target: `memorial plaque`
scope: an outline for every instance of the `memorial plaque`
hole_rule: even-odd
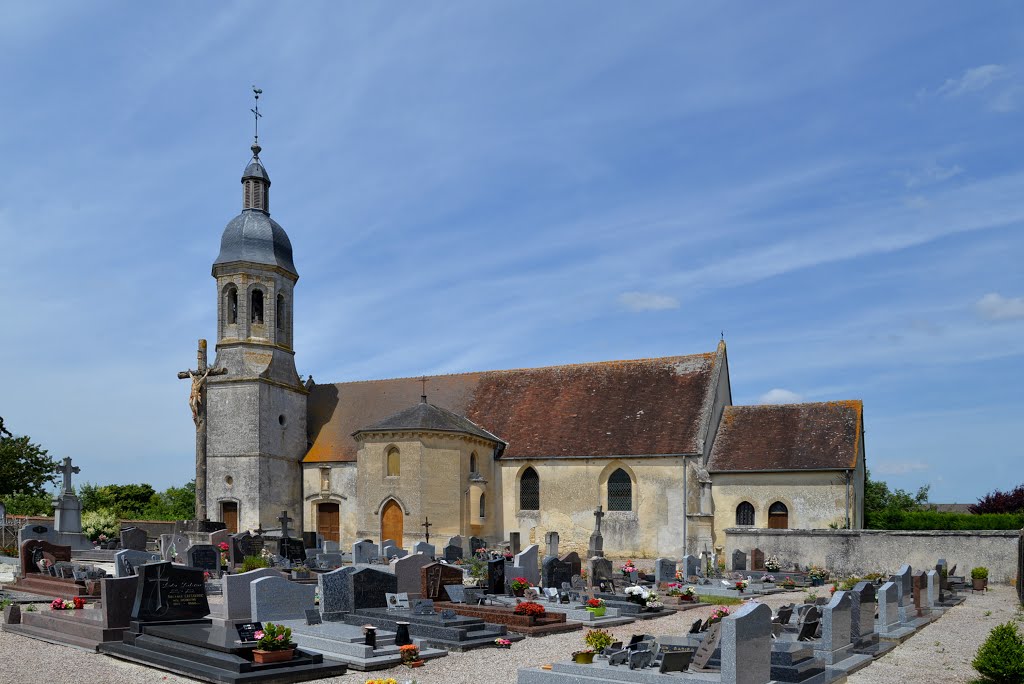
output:
[[[462,603],[465,601],[465,586],[461,584],[456,585],[444,585],[444,590],[447,594],[448,597],[451,602]]]
[[[710,659],[717,648],[721,638],[721,622],[716,622],[709,627],[706,636],[697,649],[693,657],[692,664],[699,669],[705,669]]]
[[[263,630],[263,625],[259,622],[251,622],[237,625],[236,629],[239,637],[239,641],[245,643],[256,642],[255,633]]]
[[[408,610],[410,606],[409,596],[405,591],[400,593],[385,593],[388,610]]]
[[[322,617],[318,609],[315,608],[311,609],[305,609],[306,623],[308,625],[316,625],[322,623]]]
[[[205,591],[204,573],[200,569],[173,565],[169,561],[140,565],[138,572],[140,579],[131,618],[144,622],[201,619],[210,613]]]
[[[753,548],[750,555],[751,565],[751,569],[755,571],[761,571],[765,570],[764,564],[765,558],[764,554],[759,548]]]
[[[413,615],[435,615],[433,600],[429,599],[418,599],[413,606]]]
[[[185,555],[186,564],[192,567],[199,568],[217,575],[220,570],[220,553],[213,545],[205,544],[198,544],[190,547],[186,550]]]

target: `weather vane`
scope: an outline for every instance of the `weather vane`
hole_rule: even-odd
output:
[[[253,84],[252,88],[256,102],[255,107],[250,111],[254,114],[255,126],[254,144],[258,146],[258,122],[262,115],[259,111],[258,106],[258,102],[260,95],[264,92]]]

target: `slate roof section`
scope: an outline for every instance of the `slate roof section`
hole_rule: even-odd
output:
[[[355,437],[364,433],[412,431],[426,431],[465,434],[471,435],[503,447],[505,442],[464,417],[442,408],[428,403],[424,399],[419,404],[394,414],[370,426],[355,431],[352,436]]]
[[[292,274],[298,276],[293,260],[291,243],[284,229],[264,212],[256,209],[246,209],[228,223],[223,231],[220,252],[213,265],[242,261],[279,267]]]
[[[694,355],[433,376],[426,385],[430,403],[466,418],[475,425],[508,443],[501,458],[542,458],[676,455],[699,453],[703,426],[712,409],[716,353]],[[389,379],[313,386],[308,399],[308,427],[311,446],[304,462],[356,461],[358,446],[351,434],[411,406],[422,392],[419,380],[414,378]]]
[[[843,470],[856,468],[861,447],[863,408],[861,400],[834,402],[752,406],[729,406],[725,408],[709,461],[709,472],[736,472],[762,470]]]

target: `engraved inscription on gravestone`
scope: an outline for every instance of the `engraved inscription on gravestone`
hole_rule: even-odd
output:
[[[435,615],[433,599],[418,599],[413,607],[413,615]]]
[[[263,625],[259,622],[251,622],[237,625],[236,629],[239,637],[239,642],[246,643],[256,642],[255,633],[263,630]]]
[[[305,609],[304,611],[307,625],[314,625],[322,623],[322,617],[318,609],[315,608],[311,609]]]
[[[139,568],[139,581],[132,618],[142,621],[163,621],[201,619],[210,613],[206,596],[203,570],[182,566],[175,566],[166,561],[144,565]]]

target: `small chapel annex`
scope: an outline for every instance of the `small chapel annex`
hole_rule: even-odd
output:
[[[549,530],[559,532],[562,549],[585,552],[599,504],[606,512],[602,526],[605,554],[615,557],[678,557],[724,544],[724,530],[736,526],[811,528],[862,526],[865,463],[863,409],[859,400],[770,406],[733,406],[725,341],[711,351],[679,356],[433,376],[425,383],[415,377],[325,384],[301,381],[296,371],[292,311],[298,277],[287,232],[270,217],[270,180],[256,143],[242,177],[242,212],[226,225],[212,272],[217,284],[217,368],[227,372],[208,378],[206,500],[210,518],[225,522],[231,531],[271,527],[284,510],[304,529],[347,545],[360,539],[396,539],[405,549],[423,538],[426,517],[433,537],[475,536],[497,544],[517,533],[523,544],[541,541]]]

